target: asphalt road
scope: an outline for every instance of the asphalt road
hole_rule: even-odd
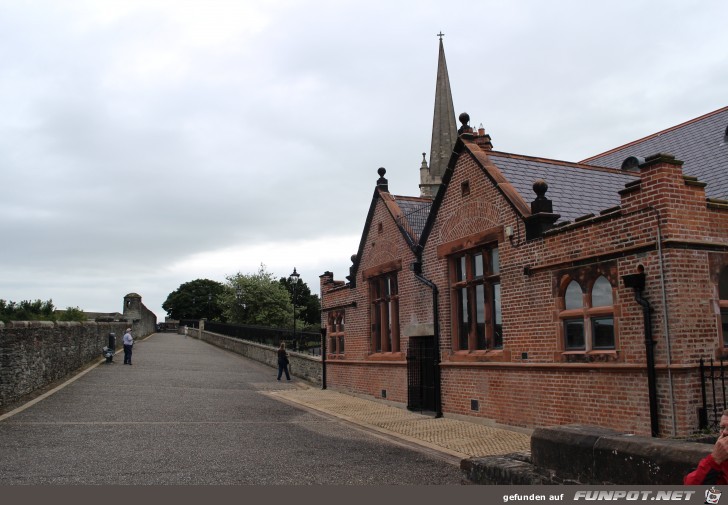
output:
[[[337,419],[311,412],[267,396],[266,391],[297,387],[295,379],[290,383],[275,381],[276,370],[194,339],[174,334],[159,333],[134,345],[133,366],[123,365],[123,353],[117,354],[113,364],[102,364],[44,400],[0,422],[0,485],[32,484],[193,485],[333,485],[464,484],[459,466],[435,456],[383,439]]]

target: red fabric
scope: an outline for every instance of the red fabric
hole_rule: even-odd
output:
[[[684,478],[684,485],[715,485],[713,484],[723,485],[728,484],[728,460],[720,464],[716,463],[711,454],[701,461],[696,469]]]

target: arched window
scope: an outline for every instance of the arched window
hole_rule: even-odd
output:
[[[565,297],[565,309],[579,309],[583,307],[583,296],[581,288],[576,281],[572,280],[569,284],[566,290]]]
[[[564,296],[564,305],[565,309],[562,315],[564,327],[564,348],[567,350],[581,350],[585,349],[585,338],[583,308],[583,295],[581,287],[577,281],[572,280],[566,289]]]
[[[591,304],[590,310],[587,311],[591,321],[592,345],[593,349],[615,349],[613,305],[612,286],[604,276],[600,276],[592,287]]]
[[[612,285],[605,276],[600,275],[592,285],[588,296],[583,296],[582,286],[575,280],[571,280],[567,285],[563,293],[564,306],[559,315],[563,325],[564,350],[569,351],[615,350],[615,330]]]
[[[719,301],[721,320],[721,327],[723,343],[724,347],[728,347],[728,266],[725,266],[721,272],[719,279]]]

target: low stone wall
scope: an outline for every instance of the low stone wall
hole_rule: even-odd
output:
[[[652,485],[682,485],[684,476],[696,468],[700,460],[712,451],[712,444],[635,436],[597,427],[580,425],[568,425],[536,429],[531,436],[531,453],[482,458],[471,458],[462,462],[461,467],[472,481],[481,484],[513,484]]]
[[[219,334],[200,329],[187,328],[188,336],[194,337],[216,346],[236,353],[274,368],[277,374],[277,349],[272,347]],[[291,351],[288,351],[291,373],[295,376],[317,385],[322,385],[322,366],[320,358]],[[184,327],[180,327],[177,333],[184,334]]]
[[[63,378],[94,360],[101,359],[102,348],[108,344],[108,333],[115,333],[117,346],[121,347],[122,334],[129,323],[125,321],[119,322],[82,322],[16,321],[5,324],[0,321],[0,407],[10,404],[35,391],[53,382]]]

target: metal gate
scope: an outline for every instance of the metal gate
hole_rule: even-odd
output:
[[[726,367],[728,366],[721,357],[718,365],[710,358],[709,366],[701,357],[699,364],[700,366],[702,405],[698,412],[699,424],[699,429],[704,430],[708,430],[714,433],[718,433],[722,413],[728,406],[726,388],[728,380],[726,376]]]
[[[408,402],[407,408],[411,410],[424,411],[435,411],[435,343],[434,336],[427,337],[413,337],[409,339],[407,354]]]

